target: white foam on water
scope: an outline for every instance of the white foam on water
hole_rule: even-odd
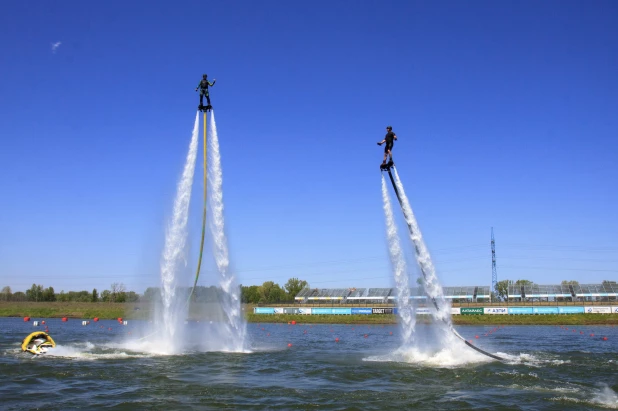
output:
[[[567,402],[575,404],[579,406],[594,406],[595,408],[618,409],[618,394],[610,388],[607,384],[601,384],[600,389],[592,389],[589,394],[589,398],[577,398],[566,396],[550,398],[551,401],[560,402]]]
[[[149,357],[146,355],[138,355],[115,349],[110,349],[103,346],[98,347],[91,343],[81,343],[83,344],[71,345],[56,345],[56,347],[50,350],[44,355],[50,357],[69,358],[73,359],[88,360],[115,359],[123,359]]]

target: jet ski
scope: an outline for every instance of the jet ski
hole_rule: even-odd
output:
[[[52,337],[45,332],[40,331],[36,331],[28,335],[22,342],[21,347],[24,352],[28,352],[34,355],[38,355],[46,353],[50,348],[54,348],[56,345]]]

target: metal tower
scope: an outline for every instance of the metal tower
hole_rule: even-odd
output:
[[[496,294],[494,294],[497,298],[498,293],[497,286],[497,280],[496,258],[495,251],[495,242],[493,228],[492,226],[491,231],[491,243],[492,265],[492,291]]]

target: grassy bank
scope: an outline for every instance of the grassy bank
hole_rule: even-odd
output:
[[[46,318],[56,318],[65,317],[69,318],[90,319],[97,317],[101,319],[114,319],[121,317],[128,319],[145,319],[150,318],[150,306],[145,304],[103,303],[58,302],[0,302],[0,317],[17,317]]]
[[[136,320],[152,318],[152,306],[147,303],[106,303],[48,302],[44,303],[26,302],[0,302],[0,317],[30,317],[34,319],[56,318],[65,317],[79,319],[91,319],[95,317],[102,319],[115,319],[119,317]],[[572,314],[570,315],[461,315],[453,316],[453,323],[457,325],[618,325],[618,314]],[[397,317],[393,315],[288,315],[256,314],[252,313],[252,307],[245,307],[247,321],[253,323],[287,323],[293,321],[302,324],[315,324],[319,323],[334,324],[397,324]],[[222,317],[221,313],[214,313],[218,307],[211,304],[194,304],[191,308],[191,318],[198,319],[214,319]],[[417,316],[417,322],[428,322],[432,319],[428,316]]]

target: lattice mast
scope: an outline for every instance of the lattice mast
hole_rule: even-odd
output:
[[[491,244],[492,266],[492,290],[497,299],[498,294],[497,285],[497,273],[496,262],[495,245],[495,241],[493,227],[491,229]]]

